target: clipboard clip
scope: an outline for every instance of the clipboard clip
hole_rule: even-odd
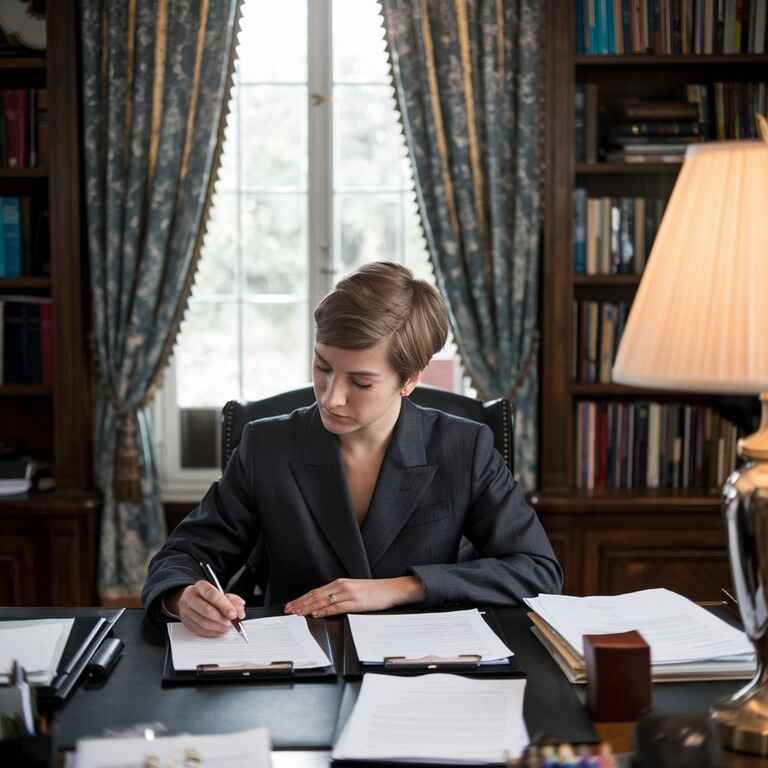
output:
[[[294,670],[294,665],[293,661],[274,661],[268,664],[242,664],[230,665],[208,664],[201,664],[196,667],[196,674],[200,676],[210,676],[219,674],[229,676],[233,674],[238,674],[244,677],[257,677],[261,675],[270,675],[276,673],[285,673],[292,674]]]
[[[383,659],[384,669],[399,670],[427,670],[431,671],[440,670],[474,670],[478,668],[482,657],[477,654],[462,654],[454,657],[443,657],[432,655],[421,657],[388,656]]]

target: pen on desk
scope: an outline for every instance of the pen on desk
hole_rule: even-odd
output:
[[[741,620],[741,615],[738,602],[731,592],[724,588],[721,588],[721,592],[725,600],[726,609],[736,620]]]
[[[225,594],[217,577],[210,564],[201,562],[200,565],[206,577],[218,590],[223,595]],[[234,627],[247,644],[249,641],[247,635],[239,620],[235,618],[231,620]]]
[[[728,602],[735,606],[738,606],[738,603],[735,597],[725,588],[721,588],[721,592]]]

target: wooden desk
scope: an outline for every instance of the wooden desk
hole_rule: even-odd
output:
[[[127,728],[140,723],[162,722],[170,733],[222,733],[265,725],[270,731],[274,749],[284,753],[275,768],[324,768],[328,763],[329,751],[354,702],[357,684],[338,680],[325,683],[278,683],[251,685],[211,685],[162,689],[160,680],[163,655],[162,633],[145,626],[141,610],[127,609],[114,631],[126,644],[125,653],[106,685],[98,689],[79,688],[53,720],[53,740],[58,749],[71,749],[79,737],[102,734],[105,729]],[[610,741],[616,752],[632,750],[633,724],[605,724],[594,730],[576,694],[546,650],[533,635],[523,608],[495,610],[509,642],[528,677],[524,710],[530,735],[544,732],[561,741],[582,742],[599,738]],[[707,712],[710,704],[743,685],[737,681],[654,685],[654,711],[661,714]],[[0,608],[0,619],[82,615],[93,615],[98,609]],[[343,622],[339,618],[328,621],[338,670],[340,667]],[[768,767],[768,760],[733,755],[729,764],[734,768]]]

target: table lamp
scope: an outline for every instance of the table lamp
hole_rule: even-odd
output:
[[[690,146],[678,176],[629,315],[613,370],[613,382],[693,393],[759,394],[763,410],[759,430],[739,443],[739,453],[746,462],[725,480],[722,501],[732,573],[744,629],[757,648],[757,673],[751,682],[731,697],[716,704],[710,714],[718,724],[725,747],[740,751],[768,755],[768,335],[762,322],[768,323],[768,122],[758,116],[761,140],[717,142]]]

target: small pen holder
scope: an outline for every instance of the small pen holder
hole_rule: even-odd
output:
[[[27,768],[51,768],[53,764],[53,756],[51,736],[46,734],[0,740],[0,766],[23,766]]]
[[[587,702],[589,710],[594,720],[605,722],[622,722],[633,721],[651,708],[651,687],[650,648],[639,632],[633,631],[623,633],[583,636],[583,647],[587,678]]]

